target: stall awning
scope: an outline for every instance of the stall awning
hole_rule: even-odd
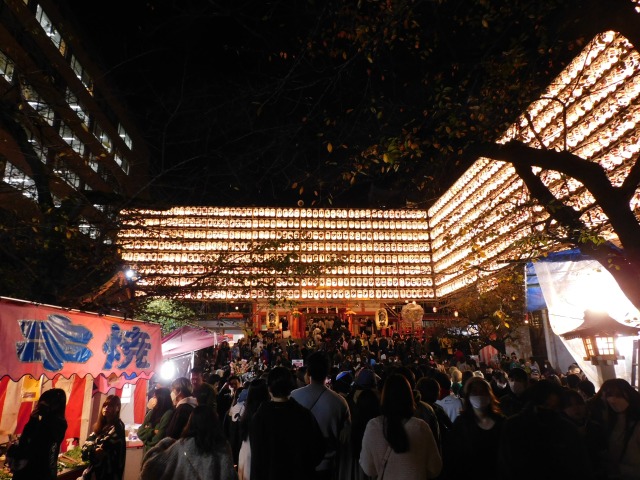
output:
[[[187,353],[210,347],[215,345],[219,342],[218,336],[215,332],[211,332],[205,329],[188,326],[184,326],[174,331],[166,336],[162,339],[162,357],[166,360]]]
[[[102,375],[106,378],[120,378],[133,383],[138,378],[150,378],[162,360],[161,343],[161,330],[159,325],[84,312],[0,297],[0,349],[2,356],[0,367],[0,377],[7,376],[16,381],[28,373],[37,379],[43,375],[51,380],[59,374],[67,378],[74,374],[83,377],[89,374],[94,377]]]

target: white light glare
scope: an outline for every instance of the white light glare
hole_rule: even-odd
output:
[[[160,373],[161,378],[166,381],[173,380],[175,375],[176,369],[175,365],[172,361],[168,361],[164,363],[163,362]]]

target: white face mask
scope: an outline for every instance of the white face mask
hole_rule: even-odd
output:
[[[147,405],[147,409],[151,410],[155,407],[157,403],[157,398],[155,397],[151,397],[153,398],[150,398]]]
[[[477,410],[482,410],[489,406],[491,402],[491,400],[489,396],[477,396],[471,395],[473,396],[469,396],[469,401],[472,407]]]
[[[174,404],[174,406],[177,402],[177,396],[176,392],[172,390],[170,394],[172,401]]]
[[[514,381],[509,381],[509,385],[511,390],[515,395],[519,395],[523,393],[525,389],[525,387],[523,383]]]
[[[622,413],[626,411],[629,406],[629,402],[623,397],[607,397],[607,402],[612,409],[617,413]]]
[[[497,382],[496,383],[497,387],[501,389],[504,389],[507,385],[507,383]]]

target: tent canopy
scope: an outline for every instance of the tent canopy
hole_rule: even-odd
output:
[[[184,326],[174,331],[166,336],[162,339],[162,357],[164,361],[184,354],[213,346],[218,343],[218,336],[215,332],[211,332],[205,329],[188,326]]]

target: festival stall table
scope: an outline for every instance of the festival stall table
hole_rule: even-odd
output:
[[[67,394],[66,418],[69,425],[60,451],[64,452],[75,445],[82,444],[88,435],[90,427],[97,417],[104,397],[107,393],[121,396],[123,401],[122,416],[128,416],[123,421],[135,424],[142,423],[146,409],[148,380],[162,361],[160,325],[153,324],[0,297],[0,443],[6,442],[8,433],[21,433],[42,391],[51,388],[62,388]],[[127,447],[138,448],[133,443]]]

